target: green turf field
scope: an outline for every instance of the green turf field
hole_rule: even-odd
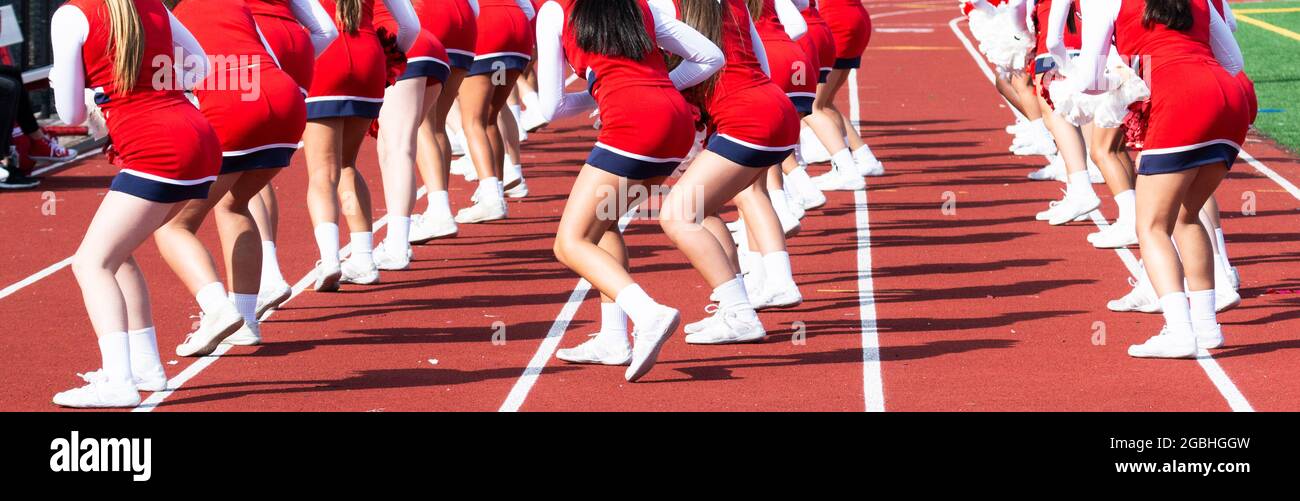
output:
[[[1261,111],[1255,126],[1294,151],[1300,151],[1300,38],[1300,1],[1279,1],[1275,2],[1233,2],[1232,7],[1238,18],[1237,37],[1244,54],[1246,70],[1255,83]],[[1252,20],[1268,24],[1291,33],[1294,38],[1251,23]],[[1264,10],[1285,10],[1290,12],[1259,12]]]

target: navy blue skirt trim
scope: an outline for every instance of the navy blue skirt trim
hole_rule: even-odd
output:
[[[1139,157],[1138,175],[1154,175],[1165,174],[1183,171],[1211,164],[1223,162],[1230,170],[1238,157],[1240,148],[1230,141],[1216,141],[1201,145],[1194,145],[1189,149],[1175,148],[1143,151]]]
[[[598,143],[592,150],[587,158],[586,163],[607,172],[633,180],[642,180],[671,175],[684,159],[662,159],[640,156],[618,150]]]
[[[316,119],[342,117],[378,118],[380,109],[382,105],[382,100],[370,101],[355,99],[331,99],[315,100],[307,98],[307,119]]]
[[[818,81],[819,84],[823,84],[826,83],[830,73],[831,73],[832,69],[828,68],[823,68],[819,70]]]
[[[297,149],[297,145],[292,146],[278,146],[265,148],[236,155],[223,156],[221,168],[221,174],[226,174],[253,170],[273,168],[282,168],[288,166],[293,155]]]
[[[854,58],[837,58],[834,63],[833,68],[836,69],[856,69],[861,67],[861,57],[856,57]]]
[[[469,70],[472,66],[475,58],[474,54],[468,53],[454,52],[450,49],[448,49],[448,53],[449,65],[454,68]]]
[[[503,70],[508,71],[512,70],[517,71],[521,71],[527,66],[530,61],[530,57],[526,55],[511,53],[504,53],[499,55],[480,56],[475,58],[468,72],[469,76],[474,76],[487,74]]]
[[[445,83],[450,73],[450,66],[446,63],[433,58],[422,58],[408,61],[405,71],[397,79],[398,81],[416,78],[431,78],[441,83]]]
[[[752,145],[744,144],[734,139],[719,134],[715,134],[710,137],[706,149],[740,165],[753,168],[764,168],[779,164],[793,152],[793,146],[775,149],[769,149],[757,148]]]
[[[204,199],[208,197],[209,188],[215,178],[208,178],[192,184],[175,184],[152,179],[123,170],[115,176],[109,189],[158,203],[176,203],[196,199]]]
[[[813,104],[815,97],[813,96],[799,95],[789,95],[789,98],[800,115],[808,115],[812,113]]]

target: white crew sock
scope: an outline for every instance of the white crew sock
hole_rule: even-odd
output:
[[[596,337],[602,345],[610,347],[621,347],[626,348],[630,347],[627,329],[627,316],[617,303],[607,303],[601,302],[601,328]]]
[[[390,214],[388,220],[388,231],[385,245],[397,245],[396,250],[403,250],[409,246],[410,217],[395,217]]]
[[[1190,307],[1187,295],[1182,291],[1167,294],[1160,298],[1164,318],[1170,334],[1174,335],[1185,336],[1193,335]]]
[[[500,180],[494,177],[480,179],[476,193],[480,202],[485,202],[491,200],[501,201],[504,197],[503,190],[503,186]]]
[[[128,332],[128,339],[132,374],[138,376],[161,375],[165,376],[157,347],[156,332],[153,326]]]
[[[768,285],[779,286],[793,286],[794,282],[792,274],[790,258],[787,251],[770,252],[762,256],[762,267],[765,271],[765,289]]]
[[[504,171],[503,175],[505,182],[510,182],[523,177],[522,169],[522,165],[514,162],[508,162],[504,167]]]
[[[1220,228],[1216,228],[1214,231],[1214,236],[1218,244],[1219,254],[1222,258],[1223,262],[1226,266],[1230,266],[1230,261],[1228,257],[1228,253],[1226,251],[1226,244],[1224,231]]]
[[[748,282],[747,291],[751,286],[757,292],[762,289],[767,278],[767,274],[763,257],[759,252],[747,252],[738,257],[745,261],[746,274],[749,280],[742,280],[742,283]]]
[[[1124,222],[1130,224],[1135,224],[1135,191],[1131,189],[1122,192],[1114,196],[1115,202],[1118,208],[1118,217],[1116,222]]]
[[[373,262],[373,237],[371,232],[351,232],[350,237],[351,259],[356,259],[363,263],[368,263]]]
[[[337,224],[333,223],[322,223],[314,227],[314,235],[320,254],[320,258],[322,262],[331,263],[339,263],[339,229]]]
[[[521,112],[521,107],[518,105],[507,105],[510,111],[514,117],[517,124],[520,120]]]
[[[202,311],[206,314],[210,315],[215,313],[229,302],[223,285],[219,282],[212,282],[200,288],[196,294],[196,299]]]
[[[853,156],[849,149],[845,148],[836,153],[832,154],[831,159],[831,163],[836,170],[843,174],[850,174],[854,176],[858,176],[856,165],[854,161]]]
[[[263,254],[262,258],[261,281],[264,289],[266,285],[278,284],[286,282],[279,266],[275,243],[271,241],[262,241]]]
[[[1069,195],[1077,195],[1086,196],[1090,193],[1095,196],[1091,183],[1090,176],[1086,169],[1076,172],[1070,173],[1068,177],[1068,183],[1067,190]]]
[[[445,219],[452,217],[450,201],[448,192],[446,190],[429,192],[428,206],[426,210],[426,215],[434,216]]]
[[[538,93],[534,91],[523,92],[521,97],[521,101],[526,108],[533,109],[534,112],[539,111],[534,107],[540,107],[540,98]]]
[[[128,383],[134,385],[131,366],[129,338],[127,332],[111,332],[98,336],[98,343],[101,354],[101,364],[103,373],[111,382],[119,384]]]
[[[1189,311],[1191,327],[1194,332],[1204,332],[1211,331],[1218,325],[1216,316],[1215,291],[1212,289],[1200,291],[1191,291],[1186,294],[1190,304]]]
[[[871,150],[869,146],[865,144],[852,153],[854,160],[860,163],[865,162],[869,162],[874,163],[878,161]]]
[[[737,278],[719,285],[713,292],[713,296],[718,300],[719,308],[726,311],[736,311],[740,316],[757,317],[749,301],[743,280]]]
[[[621,290],[614,299],[616,303],[630,318],[635,325],[651,321],[656,309],[660,305],[650,298],[640,286],[634,283]]]
[[[247,326],[257,332],[258,322],[256,314],[257,298],[257,294],[242,294],[231,292],[230,299],[234,304],[236,309],[244,320]]]

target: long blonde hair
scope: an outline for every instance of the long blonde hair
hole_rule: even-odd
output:
[[[699,32],[719,47],[722,47],[722,22],[723,8],[717,0],[681,0],[679,5],[681,21]],[[719,71],[703,82],[682,92],[683,96],[690,102],[698,106],[703,110],[711,97],[720,73]],[[665,50],[665,56],[670,69],[674,68],[681,63],[682,58]]]
[[[760,18],[762,14],[764,4],[764,0],[747,0],[747,7],[751,17],[752,21],[757,22]]]
[[[348,33],[355,34],[359,29],[360,22],[362,15],[362,0],[336,0],[336,18],[343,31]]]
[[[111,29],[111,55],[114,65],[113,84],[118,92],[129,93],[135,86],[139,78],[142,65],[145,39],[142,24],[133,0],[104,0],[108,9]]]

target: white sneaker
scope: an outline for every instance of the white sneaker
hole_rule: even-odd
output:
[[[255,346],[261,344],[260,325],[254,326],[246,322],[237,331],[226,338],[222,343],[237,346]],[[136,385],[139,386],[138,380]]]
[[[1020,134],[1023,131],[1029,130],[1028,128],[1029,122],[1017,119],[1016,123],[1006,126],[1004,130],[1009,134],[1016,135]]]
[[[590,334],[591,338],[576,347],[556,350],[556,358],[567,362],[581,364],[593,364],[615,366],[630,365],[632,358],[632,350],[627,346],[608,346],[597,338],[600,333]]]
[[[1229,270],[1228,276],[1231,287],[1235,290],[1239,290],[1241,282],[1239,273],[1237,267],[1233,267],[1229,266],[1228,270]]]
[[[472,206],[461,209],[455,217],[455,222],[462,224],[477,223],[503,219],[507,217],[507,211],[505,201],[489,200],[484,199],[475,203]]]
[[[225,338],[232,334],[244,325],[244,321],[232,302],[226,301],[213,315],[200,314],[199,326],[195,331],[190,333],[182,343],[176,347],[176,354],[183,357],[200,356],[205,356],[213,352]]]
[[[1057,153],[1057,148],[1054,141],[1049,138],[1043,137],[1030,139],[1030,142],[1013,145],[1010,150],[1017,156],[1045,156]]]
[[[869,177],[881,176],[885,174],[885,170],[882,162],[874,157],[865,157],[859,158],[861,159],[855,157],[855,163],[858,169],[858,174],[861,176],[871,176]]]
[[[803,298],[797,286],[792,283],[784,286],[778,285],[773,285],[771,281],[767,281],[764,285],[763,289],[751,300],[751,304],[756,311],[771,308],[785,308],[799,306],[802,302]]]
[[[462,175],[467,181],[477,181],[477,173],[471,157],[466,154],[454,160],[450,164],[450,174]]]
[[[801,228],[799,217],[794,214],[787,199],[783,195],[781,200],[772,199],[772,205],[780,223],[785,237],[788,238],[793,236],[799,232]]]
[[[705,311],[708,315],[703,319],[686,325],[683,330],[688,334],[692,334],[703,330],[707,327],[721,318],[720,316],[716,314],[719,308],[718,304],[710,304],[705,307]]]
[[[791,184],[797,185],[797,190],[799,197],[799,202],[805,210],[809,210],[823,206],[827,200],[821,189],[816,185],[808,175],[806,169],[807,168],[792,172],[791,178]]]
[[[786,192],[786,205],[797,220],[800,221],[806,216],[806,209],[803,205],[801,196],[797,192],[793,193],[787,188]]]
[[[453,236],[458,233],[458,227],[453,217],[449,216],[444,217],[439,215],[426,213],[413,215],[409,232],[409,242],[413,244],[420,244],[438,238]]]
[[[716,321],[712,322],[701,330],[687,335],[685,339],[688,344],[707,344],[711,345],[722,344],[746,343],[760,341],[767,335],[756,314],[751,309],[746,316],[743,311],[720,309],[715,315],[719,317]]]
[[[1198,347],[1198,341],[1196,335],[1178,335],[1170,333],[1165,326],[1158,335],[1152,337],[1140,345],[1131,345],[1127,351],[1130,356],[1138,358],[1195,358]]]
[[[1234,308],[1240,305],[1242,299],[1239,293],[1230,288],[1216,288],[1215,293],[1215,298],[1216,312],[1223,312]]]
[[[1092,192],[1079,192],[1072,194],[1067,192],[1066,196],[1054,207],[1051,216],[1048,221],[1053,226],[1060,225],[1077,220],[1097,209],[1102,201]]]
[[[1158,313],[1162,311],[1159,301],[1154,290],[1146,276],[1145,272],[1139,270],[1140,279],[1128,278],[1128,282],[1133,288],[1129,293],[1122,297],[1108,302],[1107,306],[1111,311],[1120,312]]]
[[[1050,180],[1063,181],[1067,178],[1066,173],[1065,166],[1059,155],[1051,155],[1049,158],[1049,163],[1043,167],[1029,174],[1028,178],[1032,180],[1046,181]]]
[[[1133,246],[1138,244],[1135,228],[1134,224],[1125,222],[1113,224],[1098,232],[1089,235],[1089,240],[1095,248],[1102,249],[1113,249]]]
[[[1214,328],[1208,331],[1196,332],[1197,347],[1205,349],[1215,349],[1223,346],[1225,341],[1220,324],[1216,324]]]
[[[446,131],[451,147],[451,155],[456,156],[465,155],[467,151],[465,138],[463,132],[459,132],[448,127],[447,126]]]
[[[373,250],[373,260],[376,266],[379,270],[392,271],[396,271],[408,269],[410,265],[412,254],[412,250],[408,241],[399,245],[389,243],[386,238]]]
[[[320,292],[333,292],[338,290],[341,276],[340,263],[332,261],[331,262],[317,261],[313,272],[314,276],[314,281],[313,290]]]
[[[379,282],[379,269],[376,265],[373,259],[367,263],[363,263],[359,260],[350,258],[343,261],[340,267],[341,271],[340,283],[345,283],[361,285],[371,285]]]
[[[130,383],[112,383],[101,373],[97,371],[87,374],[77,374],[86,381],[87,385],[58,393],[53,397],[52,402],[58,406],[77,408],[106,408],[135,407],[140,404],[141,400],[137,387]]]
[[[132,373],[134,384],[138,391],[146,391],[153,392],[164,391],[167,387],[168,380],[162,368],[158,367],[155,371],[139,371],[133,368]],[[85,380],[95,379],[102,380],[107,378],[102,373],[102,368],[83,374],[77,374]],[[149,374],[142,375],[143,372],[149,372]]]
[[[854,173],[852,174],[839,172],[836,168],[824,174],[812,178],[814,185],[819,189],[823,191],[855,191],[865,189],[866,185],[863,178]]]
[[[530,133],[539,130],[548,124],[545,118],[534,108],[530,107],[525,109],[522,113],[519,125],[522,130]]]
[[[504,189],[504,195],[509,198],[515,198],[513,199],[523,198],[527,196],[529,192],[525,179],[521,176],[512,186],[508,181],[505,185],[511,187]]]
[[[830,161],[831,157],[830,153],[811,129],[805,125],[801,127],[799,147],[801,151],[801,156],[805,162],[812,164]]]
[[[651,370],[655,363],[664,343],[674,332],[680,322],[680,315],[677,309],[659,305],[654,320],[644,325],[636,325],[632,334],[633,344],[631,361],[625,372],[625,379],[630,382],[635,382]]]
[[[270,285],[262,285],[259,289],[255,313],[258,318],[263,318],[267,311],[277,308],[292,296],[292,290],[289,284],[281,280],[280,282]]]

